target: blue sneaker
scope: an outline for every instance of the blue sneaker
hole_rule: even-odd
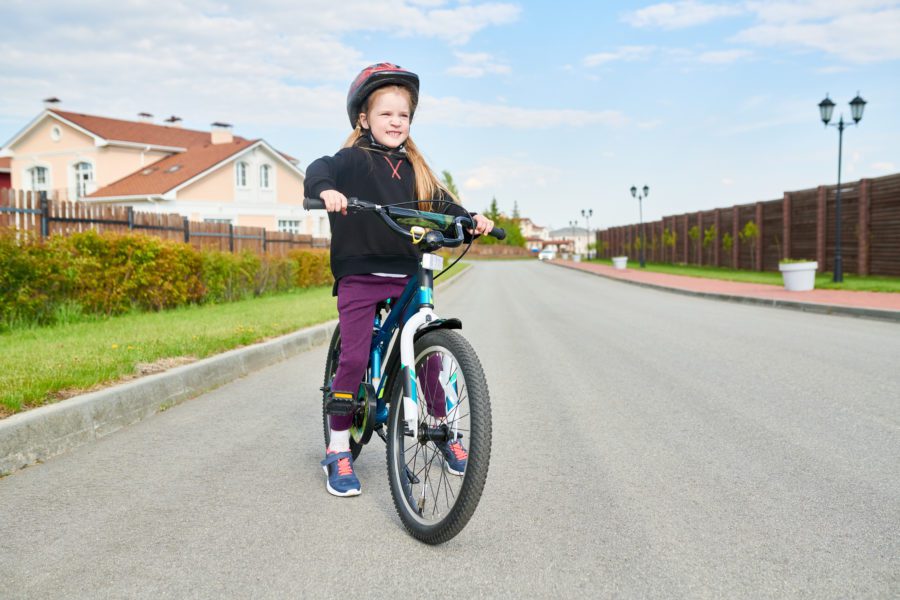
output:
[[[352,456],[350,452],[342,452],[326,451],[326,457],[321,463],[326,474],[326,487],[328,492],[335,496],[344,497],[360,495],[361,490],[360,483],[353,470],[352,461]]]
[[[449,442],[444,442],[436,443],[436,447],[440,450],[445,460],[444,465],[448,473],[460,476],[464,475],[467,463],[467,452],[459,439],[456,439]]]

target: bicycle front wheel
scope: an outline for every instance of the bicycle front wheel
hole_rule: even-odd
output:
[[[474,513],[486,482],[491,450],[491,418],[489,393],[482,367],[473,349],[461,335],[451,330],[436,330],[427,333],[415,342],[415,374],[418,393],[417,418],[419,436],[415,439],[405,431],[403,396],[403,369],[399,369],[391,385],[387,454],[388,472],[392,497],[400,519],[413,537],[429,544],[438,544],[450,540],[463,529]]]

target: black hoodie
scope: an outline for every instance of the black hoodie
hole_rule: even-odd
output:
[[[382,205],[402,204],[415,209],[415,175],[407,156],[402,150],[392,150],[363,137],[355,147],[341,149],[335,156],[318,158],[306,170],[305,195],[317,199],[324,190],[337,190],[349,198],[353,197]],[[336,281],[347,275],[377,273],[416,274],[421,254],[413,244],[389,229],[377,214],[370,212],[359,212],[349,214],[329,213],[332,236],[331,245],[331,269]],[[466,211],[458,205],[435,203],[435,212],[466,215]]]

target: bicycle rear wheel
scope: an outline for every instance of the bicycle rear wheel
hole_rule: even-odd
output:
[[[387,454],[388,472],[392,496],[400,519],[413,537],[429,544],[438,544],[450,540],[463,529],[474,513],[485,485],[490,460],[491,440],[491,418],[489,392],[481,365],[473,349],[461,335],[451,330],[435,330],[427,333],[415,342],[415,363],[416,383],[419,394],[417,422],[419,431],[418,440],[405,433],[403,386],[404,369],[399,369],[391,385]],[[440,446],[452,440],[461,441],[469,450],[462,475],[454,474]]]

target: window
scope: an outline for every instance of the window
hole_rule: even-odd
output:
[[[226,218],[203,218],[203,222],[207,223],[230,224],[232,223],[232,219]]]
[[[86,162],[79,162],[74,165],[75,185],[76,199],[82,198],[91,192],[90,186],[92,185],[94,177],[93,174],[93,164]]]
[[[271,176],[272,168],[269,164],[264,164],[260,166],[260,188],[265,189],[271,189]]]
[[[301,233],[302,220],[278,220],[278,224],[277,229],[280,232],[285,232],[290,233],[297,234]]]
[[[46,167],[36,166],[29,169],[28,170],[30,181],[32,191],[47,191],[49,186],[49,172]]]
[[[244,188],[248,187],[248,175],[249,165],[245,162],[241,161],[236,164],[236,186],[239,187]]]
[[[50,136],[53,142],[58,142],[61,138],[62,134],[61,130],[59,126],[53,126],[51,129]]]

